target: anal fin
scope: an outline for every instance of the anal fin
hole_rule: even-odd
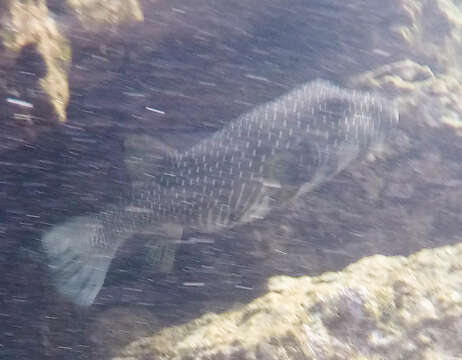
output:
[[[150,237],[147,254],[147,259],[153,272],[167,273],[171,272],[173,268],[175,260],[176,251],[183,235],[183,226],[173,223],[166,223],[162,224],[158,224],[144,230],[143,233]]]
[[[151,266],[154,272],[164,273],[168,273],[172,271],[174,264],[176,251],[178,244],[171,242],[157,242],[148,246],[148,251],[147,256]]]

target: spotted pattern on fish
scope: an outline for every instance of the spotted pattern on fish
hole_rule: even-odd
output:
[[[321,79],[301,86],[272,102],[259,106],[230,123],[221,130],[185,152],[160,160],[152,181],[134,188],[132,197],[125,206],[112,207],[90,218],[81,217],[55,227],[42,238],[50,256],[59,291],[81,305],[90,305],[101,288],[109,264],[120,244],[134,234],[145,231],[153,235],[154,240],[172,243],[180,238],[183,228],[206,232],[215,232],[225,227],[230,227],[263,218],[274,208],[292,201],[343,170],[350,162],[368,151],[371,144],[381,140],[399,120],[396,104],[380,96],[341,88]]]
[[[142,217],[149,221],[171,221],[194,227],[199,230],[214,231],[218,228],[251,221],[251,212],[262,205],[266,210],[261,213],[262,217],[274,206],[296,194],[301,187],[314,181],[320,183],[343,169],[351,160],[367,150],[370,144],[380,139],[397,122],[397,114],[395,105],[379,96],[342,89],[327,82],[319,80],[303,86],[272,102],[261,106],[233,121],[228,126],[184,153],[168,160],[152,184],[135,194],[132,203],[135,207],[150,210]],[[286,196],[281,199],[281,192]]]

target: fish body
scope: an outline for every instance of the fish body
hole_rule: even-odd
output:
[[[131,198],[123,205],[111,207],[93,216],[77,217],[54,227],[42,237],[42,242],[50,257],[52,270],[58,290],[77,304],[85,306],[91,305],[103,284],[109,265],[119,246],[136,233],[149,233],[156,245],[157,267],[159,271],[169,271],[172,265],[176,246],[185,228],[202,232],[216,232],[222,229],[264,218],[272,209],[288,203],[339,173],[353,160],[366,153],[371,145],[381,140],[398,121],[397,105],[377,95],[340,88],[326,81],[317,80],[304,85],[273,101],[259,106],[231,122],[221,130],[185,152],[167,157],[153,164],[152,180],[134,188]]]

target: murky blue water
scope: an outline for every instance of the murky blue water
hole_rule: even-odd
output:
[[[73,216],[96,212],[127,197],[130,190],[130,174],[124,162],[124,139],[133,134],[148,134],[180,150],[187,149],[256,105],[274,99],[295,86],[319,77],[341,84],[353,75],[405,58],[400,48],[394,48],[396,39],[386,35],[389,24],[396,20],[394,12],[377,2],[358,1],[343,5],[326,2],[293,1],[290,5],[250,1],[235,7],[219,0],[193,9],[179,1],[171,4],[192,15],[171,22],[159,37],[153,37],[159,24],[154,6],[145,4],[145,21],[108,44],[102,55],[96,47],[80,45],[75,47],[70,79],[71,93],[67,123],[44,130],[21,146],[2,151],[0,157],[0,358],[11,359],[98,359],[104,328],[100,324],[106,310],[122,307],[146,309],[158,322],[155,328],[186,322],[208,311],[222,311],[237,303],[244,303],[264,293],[266,280],[273,275],[313,275],[340,268],[365,256],[376,253],[405,255],[422,247],[451,243],[459,230],[456,219],[450,215],[436,219],[425,211],[431,203],[443,206],[444,183],[429,185],[417,179],[409,196],[402,190],[407,174],[405,168],[413,159],[431,175],[437,173],[436,162],[422,161],[422,150],[452,161],[445,133],[429,134],[406,123],[395,138],[405,136],[403,153],[372,163],[360,163],[320,188],[289,211],[275,211],[264,221],[231,229],[212,235],[190,233],[177,254],[174,270],[168,274],[154,273],[143,255],[148,238],[139,236],[123,246],[110,267],[104,287],[91,308],[82,310],[58,295],[51,280],[40,239],[45,230]],[[399,191],[377,190],[378,184],[393,170],[400,175]],[[25,54],[22,64],[42,76],[37,61],[25,61],[37,55]],[[409,215],[413,230],[401,222],[400,212]],[[396,233],[404,233],[410,243],[397,243]],[[16,87],[28,87],[18,76]],[[56,21],[65,21],[62,13],[56,12]],[[94,55],[102,56],[108,61],[96,62]],[[445,227],[444,237],[438,229]]]

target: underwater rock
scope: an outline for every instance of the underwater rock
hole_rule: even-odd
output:
[[[135,341],[112,360],[138,360],[150,358],[175,359],[327,359],[350,358],[373,359],[378,358],[399,359],[404,356],[414,359],[430,359],[455,357],[462,352],[462,346],[458,340],[462,334],[462,268],[460,264],[462,256],[462,244],[429,250],[423,250],[407,258],[399,257],[372,256],[361,260],[340,272],[323,274],[316,277],[277,277],[270,279],[267,294],[238,309],[219,314],[211,313],[184,325],[165,329],[152,336]]]
[[[112,0],[108,1],[80,0],[66,0],[65,3],[67,3],[69,12],[76,16],[85,28],[90,31],[96,31],[101,26],[113,26],[117,27],[126,22],[136,22],[143,21],[143,13],[138,0]]]
[[[118,27],[121,23],[142,21],[143,14],[137,1],[74,1],[60,2],[59,6],[50,2],[41,0],[36,2],[6,2],[2,7],[2,12],[0,20],[0,41],[3,46],[1,54],[2,62],[0,67],[8,69],[7,73],[11,73],[24,71],[31,72],[30,76],[36,77],[40,90],[44,92],[45,96],[40,102],[48,102],[53,110],[48,116],[54,116],[61,122],[66,121],[66,109],[70,97],[69,90],[69,73],[74,43],[70,41],[69,34],[66,30],[73,22],[68,23],[73,17],[77,17],[87,32],[103,31],[105,26]],[[35,56],[40,58],[43,63],[43,74],[38,74],[30,67],[21,69],[16,61],[23,50],[28,47],[33,47]],[[30,97],[30,92],[18,83],[17,79],[9,78],[9,84],[1,84],[8,87],[8,93],[15,93],[22,100],[34,103],[34,99]],[[62,12],[59,16],[55,13],[56,7]]]
[[[138,307],[118,307],[111,308],[99,314],[91,323],[89,327],[90,331],[89,341],[92,345],[92,355],[96,358],[101,359],[110,356],[115,356],[121,349],[132,341],[150,335],[158,329],[158,325],[155,317],[149,310]]]
[[[45,1],[35,2],[8,2],[8,6],[3,10],[0,21],[0,37],[3,48],[1,55],[3,59],[2,67],[8,67],[10,72],[31,71],[30,77],[35,78],[46,97],[45,99],[35,99],[36,94],[31,94],[26,85],[10,77],[8,87],[10,92],[15,91],[20,99],[33,103],[38,101],[43,102],[47,101],[53,109],[56,117],[61,121],[66,120],[66,108],[69,98],[69,89],[67,75],[68,68],[71,60],[71,50],[69,42],[61,32],[57,23],[50,14]],[[16,61],[24,47],[35,47],[34,55],[42,60],[44,69],[38,73],[30,66],[16,69],[20,65]]]

